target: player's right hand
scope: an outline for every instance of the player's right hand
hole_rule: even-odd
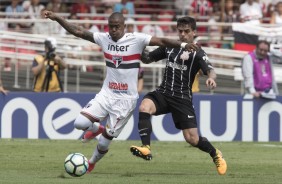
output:
[[[56,16],[56,14],[51,11],[45,10],[43,10],[42,13],[45,18],[48,18],[52,20],[55,20]]]
[[[190,52],[198,51],[199,50],[199,46],[197,44],[191,43],[189,43],[185,45],[185,49]]]

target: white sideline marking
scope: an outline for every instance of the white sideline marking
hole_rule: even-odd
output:
[[[268,144],[257,144],[258,146],[271,147],[282,148],[282,145]]]

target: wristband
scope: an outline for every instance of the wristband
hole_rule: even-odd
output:
[[[185,49],[185,46],[189,43],[182,42],[181,44],[181,48]]]

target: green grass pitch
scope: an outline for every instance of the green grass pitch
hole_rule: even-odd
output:
[[[259,183],[264,184],[269,183],[273,184],[282,183],[282,144],[279,142],[263,143],[223,142],[214,142],[213,145],[221,150],[228,164],[228,170],[226,175],[220,177],[216,172],[215,167],[209,155],[197,149],[190,146],[184,142],[166,142],[152,141],[153,161],[146,161],[136,157],[130,153],[129,148],[132,144],[140,145],[140,141],[113,141],[110,147],[108,154],[97,164],[93,172],[77,178],[69,176],[64,170],[64,160],[67,155],[72,152],[78,152],[82,153],[89,158],[93,151],[96,145],[96,140],[87,144],[83,144],[78,140],[38,140],[16,139],[0,139],[0,184],[75,184],[79,183],[84,184],[168,184],[203,184],[212,183],[216,184],[225,183],[240,184],[244,183],[257,184]]]

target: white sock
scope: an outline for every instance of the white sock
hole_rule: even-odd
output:
[[[92,156],[89,160],[90,163],[95,163],[99,161],[108,151],[108,148],[112,140],[110,140],[106,138],[102,135],[101,135],[99,139],[99,141],[97,147],[96,147]]]

